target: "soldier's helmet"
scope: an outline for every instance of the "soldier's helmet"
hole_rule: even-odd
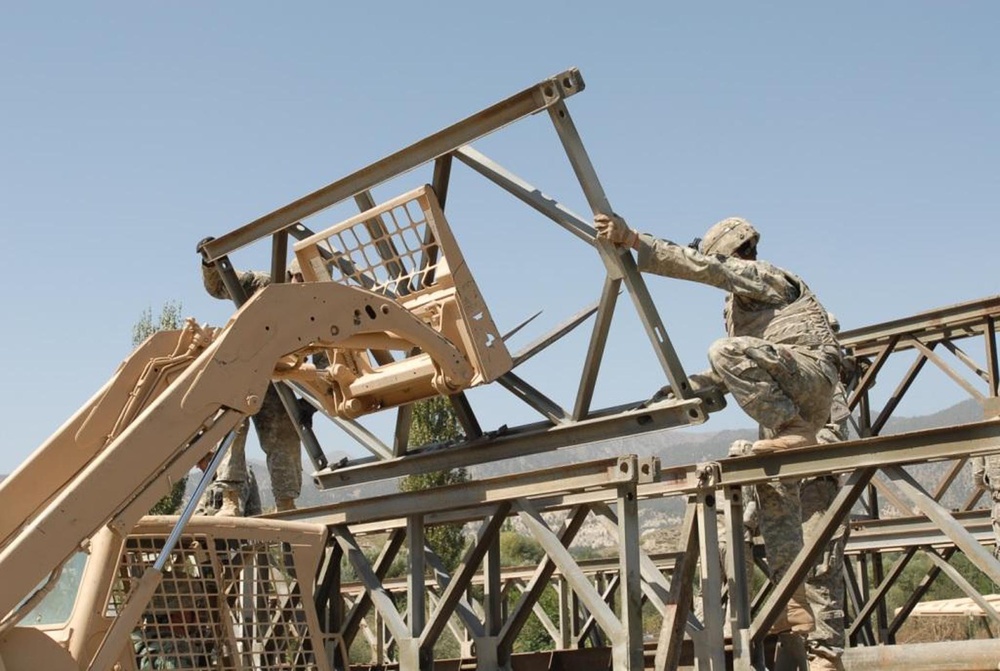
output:
[[[756,245],[760,238],[759,232],[745,219],[737,217],[730,217],[720,221],[708,229],[701,241],[699,250],[704,254],[731,256],[743,245],[749,241]]]
[[[286,277],[286,281],[291,281],[297,275],[302,275],[301,267],[297,257],[293,257],[289,263],[287,267]]]

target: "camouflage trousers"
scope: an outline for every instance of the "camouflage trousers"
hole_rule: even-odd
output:
[[[709,347],[708,357],[713,370],[722,380],[734,399],[744,411],[766,429],[778,429],[798,416],[817,428],[825,423],[829,416],[835,386],[838,380],[838,371],[834,365],[805,348],[774,344],[756,337],[739,336],[719,339]]]
[[[780,481],[757,484],[756,491],[759,508],[759,530],[764,546],[771,579],[776,582],[781,579],[803,546],[802,507],[799,493],[801,484],[797,481]]]
[[[265,454],[274,499],[284,498],[297,499],[301,491],[302,475],[301,447],[298,435],[276,391],[269,385],[259,412],[252,416],[262,450]],[[218,482],[238,487],[248,479],[245,451],[248,424],[244,422],[238,430],[237,436],[223,462],[218,469],[216,478]]]
[[[808,645],[811,653],[831,659],[837,657],[843,652],[845,640],[844,621],[844,548],[849,528],[842,522],[806,577],[806,593],[815,618],[816,628],[809,636]],[[800,497],[802,512],[803,541],[808,544],[819,533],[819,522],[831,505],[840,488],[838,479],[831,476],[803,479],[800,489]]]

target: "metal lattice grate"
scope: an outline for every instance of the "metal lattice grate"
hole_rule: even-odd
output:
[[[310,671],[317,668],[291,553],[280,542],[251,542],[188,537],[179,544],[164,569],[162,582],[147,606],[142,621],[132,633],[137,669],[217,669],[239,671],[246,669],[279,669],[291,671]],[[123,607],[129,588],[155,561],[164,543],[164,537],[129,537],[121,557],[117,579],[108,604],[108,615],[114,615]]]
[[[326,259],[331,279],[344,284],[358,286],[393,298],[406,296],[433,286],[440,259],[429,220],[430,215],[419,198],[414,198],[383,211],[364,221],[337,227],[326,232],[315,243]]]

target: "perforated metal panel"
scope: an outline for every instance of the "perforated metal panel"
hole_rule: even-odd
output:
[[[328,668],[320,664],[314,651],[317,639],[309,626],[306,610],[313,605],[303,598],[290,545],[275,541],[228,540],[206,536],[184,537],[165,567],[161,583],[132,634],[137,669],[219,669],[237,671],[245,669],[276,669],[299,671]],[[108,603],[108,616],[114,616],[124,604],[131,586],[156,559],[164,543],[163,536],[129,537],[120,560],[117,579]],[[315,567],[305,570],[310,580]]]

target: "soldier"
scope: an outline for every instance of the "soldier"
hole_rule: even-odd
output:
[[[972,457],[972,474],[974,485],[978,488],[988,493],[992,501],[991,516],[992,526],[995,539],[994,556],[1000,559],[1000,454],[992,454],[990,455]]]
[[[762,437],[751,446],[752,454],[764,454],[817,444],[817,432],[829,418],[834,388],[839,378],[841,350],[821,303],[799,276],[756,258],[760,235],[747,220],[733,217],[714,224],[697,244],[683,246],[632,230],[620,216],[596,215],[595,221],[598,237],[638,252],[639,270],[714,286],[728,292],[724,313],[728,336],[711,344],[708,354],[711,369],[690,379],[693,387],[710,383],[730,393],[743,410],[760,424]],[[772,578],[779,581],[802,546],[801,508],[798,482],[764,483],[757,487],[760,525]],[[792,631],[803,636],[814,629],[814,619],[802,585],[798,587],[771,631]]]
[[[268,386],[260,410],[252,416],[261,447],[266,457],[276,509],[282,511],[294,509],[296,500],[301,492],[302,468],[300,439],[274,387]],[[245,452],[247,428],[245,422],[232,445],[229,453],[217,471],[216,480],[222,490],[222,505],[218,515],[236,516],[241,508],[241,491],[248,479]],[[203,258],[202,265],[203,284],[207,292],[215,298],[227,299],[231,298],[213,264],[206,264]],[[238,280],[248,298],[271,283],[270,274],[258,271],[246,271],[239,274]],[[302,274],[294,261],[287,270],[287,282],[302,282]],[[199,252],[209,238],[198,243]]]
[[[246,470],[247,478],[244,482],[238,483],[238,506],[236,514],[242,516],[254,516],[262,513],[262,508],[258,484],[253,469],[248,466]],[[229,483],[219,482],[218,473],[213,478],[200,500],[194,514],[199,515],[219,515],[224,507],[225,492],[231,488]],[[199,468],[204,471],[212,455],[208,454],[198,464]],[[247,427],[244,422],[236,430],[246,431]],[[228,460],[231,456],[231,452],[223,459]]]

